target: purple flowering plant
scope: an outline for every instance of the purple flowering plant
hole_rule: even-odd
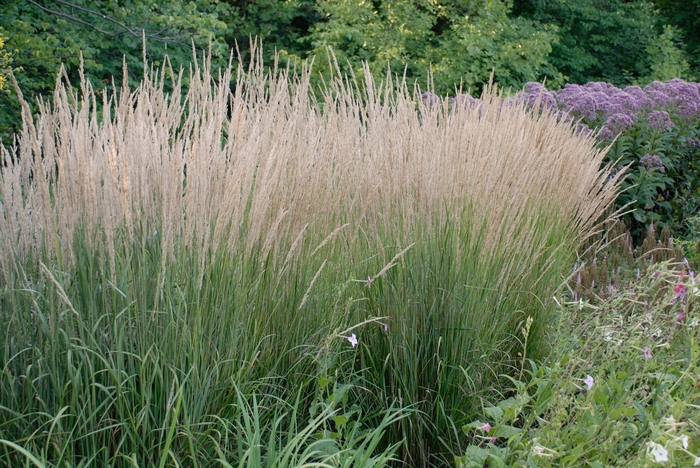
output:
[[[578,122],[577,131],[589,130],[593,132],[601,149],[610,145],[604,164],[615,164],[614,170],[629,165],[617,203],[618,208],[627,205],[631,211],[626,220],[638,241],[643,237],[649,224],[654,223],[661,228],[667,225],[681,237],[692,238],[700,237],[700,232],[691,232],[683,221],[700,213],[700,84],[674,79],[666,82],[654,82],[644,87],[628,86],[622,89],[605,82],[592,82],[581,85],[568,84],[558,91],[547,90],[541,83],[528,83],[516,97],[532,108],[538,102],[540,111],[554,112]]]

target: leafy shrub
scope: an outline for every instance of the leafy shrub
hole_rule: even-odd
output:
[[[12,57],[10,53],[5,49],[5,38],[2,34],[2,30],[0,27],[0,90],[3,90],[7,82],[7,78],[6,76],[8,72]]]

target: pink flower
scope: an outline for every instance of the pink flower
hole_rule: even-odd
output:
[[[491,425],[487,422],[486,422],[481,426],[481,430],[482,430],[487,433],[489,433],[491,429]]]
[[[587,375],[586,379],[583,381],[586,386],[588,390],[591,390],[593,388],[594,384],[594,379],[591,375]]]
[[[684,312],[680,311],[679,310],[676,314],[677,319],[680,323],[681,322],[685,319],[685,315]]]
[[[494,444],[497,442],[497,438],[496,437],[492,437],[491,439],[490,437],[490,441],[493,445]]]
[[[685,285],[682,283],[678,283],[674,288],[674,290],[675,296],[681,298],[681,300],[684,300],[686,295]]]
[[[644,359],[647,360],[651,358],[652,358],[653,355],[647,345],[647,347],[644,348],[643,353]]]
[[[356,335],[353,333],[350,337],[346,337],[346,338],[351,344],[354,349],[357,346],[358,342]]]

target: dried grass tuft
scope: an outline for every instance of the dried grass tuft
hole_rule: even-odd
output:
[[[262,248],[266,252],[282,249],[291,258],[303,250],[295,247],[302,237],[318,246],[348,222],[372,236],[379,230],[395,232],[398,245],[414,243],[420,228],[451,217],[457,225],[468,206],[473,212],[471,229],[486,228],[492,243],[520,248],[530,240],[519,220],[545,215],[564,221],[582,238],[590,234],[616,194],[619,177],[609,182],[607,171],[600,168],[604,152],[595,149],[593,138],[575,135],[571,124],[544,113],[537,115],[505,102],[493,87],[486,90],[482,106],[451,111],[446,104],[426,108],[402,80],[389,77],[378,85],[367,72],[363,85],[337,78],[328,85],[319,104],[309,87],[309,70],[265,69],[257,52],[247,71],[240,66],[214,77],[206,56],[201,67],[194,65],[187,94],[183,97],[182,74],[150,73],[136,90],[125,87],[115,94],[103,93],[102,104],[91,84],[83,78],[79,93],[62,78],[58,81],[52,103],[42,102],[37,116],[32,118],[23,100],[24,124],[17,148],[2,148],[3,168],[0,173],[0,265],[7,276],[13,262],[46,252],[69,265],[73,257],[71,241],[80,227],[91,233],[92,248],[105,250],[114,263],[114,239],[160,236],[164,260],[173,258],[176,244],[198,252]],[[344,229],[341,234],[351,243],[359,229]],[[166,79],[174,91],[165,92]]]

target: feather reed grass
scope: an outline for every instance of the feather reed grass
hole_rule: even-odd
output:
[[[129,456],[143,466],[170,458],[196,467],[215,456],[245,461],[232,440],[220,439],[230,420],[248,421],[239,429],[250,432],[248,409],[257,407],[252,395],[261,395],[268,416],[266,434],[274,440],[281,408],[309,408],[329,380],[359,383],[351,393],[370,425],[387,432],[382,464],[394,453],[414,467],[442,464],[465,445],[459,424],[478,406],[478,396],[495,391],[522,352],[536,358],[546,347],[546,326],[552,312],[550,298],[579,243],[596,231],[599,219],[615,198],[620,175],[610,179],[591,138],[575,134],[571,124],[546,113],[531,112],[503,100],[492,86],[479,106],[455,109],[446,102],[428,107],[404,81],[389,74],[377,84],[367,69],[363,84],[338,76],[316,95],[309,87],[309,69],[264,68],[259,50],[248,67],[213,74],[207,57],[193,67],[186,93],[183,89],[183,73],[149,70],[138,89],[123,88],[116,94],[98,91],[84,78],[78,90],[59,78],[52,102],[40,102],[36,117],[23,100],[24,126],[16,147],[2,149],[0,176],[0,266],[3,366],[0,438],[19,442],[48,466],[98,460],[126,467]],[[350,348],[341,331],[352,329],[360,335],[357,350]],[[409,417],[387,418],[395,406],[418,409]],[[525,349],[518,332],[529,316],[533,322]],[[5,444],[5,460],[19,456]]]

